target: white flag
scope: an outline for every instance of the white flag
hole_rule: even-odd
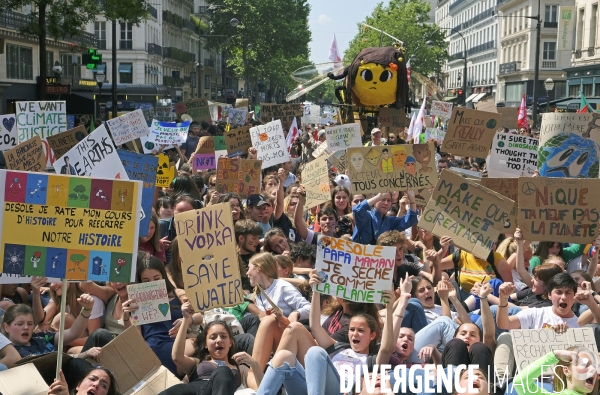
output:
[[[422,105],[417,116],[416,120],[414,124],[414,129],[412,134],[413,136],[413,140],[415,144],[419,143],[419,137],[422,131],[424,123],[425,110],[426,102],[426,94],[423,99]]]
[[[328,59],[335,63],[334,68],[338,68],[342,66],[341,65],[342,60],[339,54],[339,52],[336,38],[335,33],[333,37],[332,43],[329,50],[329,55]]]
[[[298,134],[297,119],[295,116],[289,130],[286,141],[286,145],[289,153],[292,144]]]
[[[410,124],[408,129],[406,138],[408,142],[413,136],[413,132],[415,121],[417,114],[418,113],[414,112],[413,111]]]

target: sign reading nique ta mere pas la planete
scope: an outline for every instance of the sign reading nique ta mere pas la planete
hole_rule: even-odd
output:
[[[137,255],[142,184],[138,181],[116,180],[4,170],[0,170],[0,183],[4,188],[0,198],[0,223],[2,227],[0,234],[0,252],[2,259],[0,269],[2,273],[42,276],[79,281],[107,281],[124,282],[135,281],[135,270]],[[97,190],[102,190],[102,194],[96,194]]]

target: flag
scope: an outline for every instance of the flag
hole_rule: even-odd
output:
[[[407,133],[406,137],[407,141],[413,138],[413,132],[415,120],[417,113],[413,111],[412,116]]]
[[[286,141],[286,145],[289,153],[291,146],[298,134],[297,119],[295,116],[289,130]]]
[[[579,113],[588,113],[595,112],[585,97],[582,91],[580,90],[579,92],[581,101],[580,102],[580,109],[576,112]]]
[[[410,73],[410,58],[409,60],[406,64],[407,76],[407,80],[410,85],[411,80]]]
[[[415,144],[419,143],[419,137],[422,132],[424,122],[426,103],[426,96],[424,96],[421,107],[414,123],[413,130],[413,140]]]
[[[526,105],[525,94],[523,94],[521,104],[519,108],[518,117],[518,127],[520,128],[524,128],[528,129],[529,125],[528,124],[527,110]]]
[[[342,66],[341,65],[342,60],[339,54],[339,52],[336,38],[335,33],[334,33],[332,42],[329,51],[329,55],[328,59],[335,63],[334,68],[338,68]]]

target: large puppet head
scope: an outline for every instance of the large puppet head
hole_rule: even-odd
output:
[[[396,108],[403,108],[408,102],[408,85],[406,65],[404,61],[404,54],[401,50],[394,47],[376,47],[363,49],[355,58],[348,68],[348,74],[345,87],[352,93],[353,102],[360,106],[380,106],[395,103]]]

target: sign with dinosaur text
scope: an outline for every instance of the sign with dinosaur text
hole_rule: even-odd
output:
[[[16,118],[15,114],[6,114],[4,115],[0,115],[0,151],[6,151],[18,145],[18,132],[16,123]]]
[[[79,281],[98,281],[131,282],[135,281],[141,202],[141,182],[135,181],[106,179],[4,170],[0,170],[0,184],[4,187],[0,199],[3,208],[0,212],[0,253],[2,257],[0,272],[17,275],[42,276]]]
[[[230,192],[237,193],[240,197],[245,198],[250,195],[260,193],[261,179],[261,160],[251,160],[236,158],[231,159],[227,158],[219,158],[217,166],[217,181],[216,188],[219,193],[224,194]]]
[[[532,176],[537,169],[538,153],[538,139],[520,135],[498,132],[494,136],[490,153],[487,169],[489,177],[501,178],[507,177]]]
[[[160,280],[127,285],[127,292],[130,299],[134,300],[138,307],[138,309],[131,313],[131,321],[132,325],[141,325],[171,320],[171,311],[169,302],[169,298],[166,286],[165,279]]]
[[[324,155],[312,161],[307,163],[303,169],[302,174],[302,184],[305,188],[306,194],[305,208],[311,208],[331,200],[330,184],[329,180],[327,159]]]
[[[446,134],[440,151],[452,153],[454,155],[481,158],[486,158],[488,154],[494,136],[499,126],[501,115],[497,113],[479,111],[462,107],[455,107],[449,120]]]
[[[61,133],[48,137],[47,141],[57,160],[61,157],[76,145],[88,135],[87,131],[83,125],[78,126]]]
[[[14,148],[5,152],[4,155],[6,163],[6,168],[13,170],[18,170],[38,172],[42,172],[45,170],[46,162],[42,140],[39,136],[35,136],[31,139],[23,142]]]

